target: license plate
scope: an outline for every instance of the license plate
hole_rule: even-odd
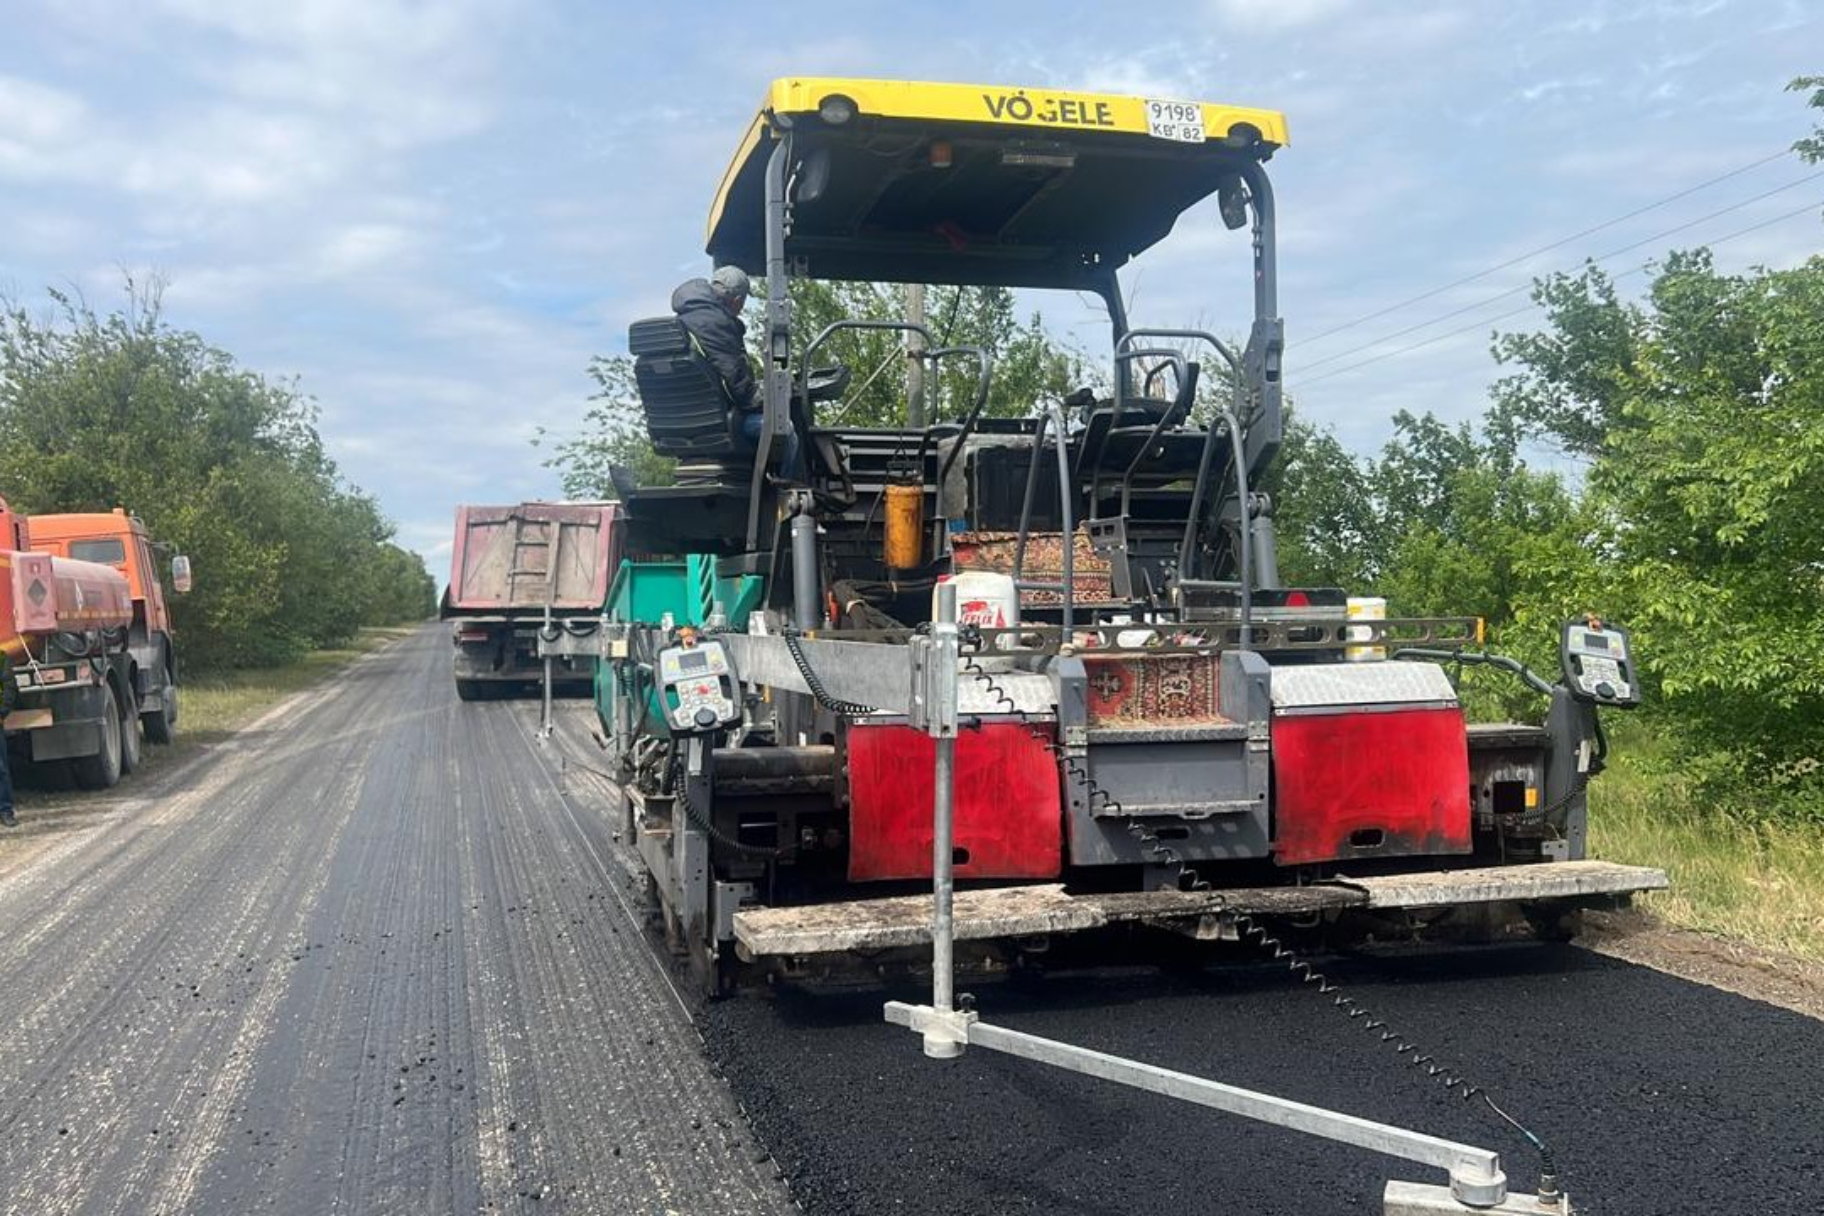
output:
[[[1205,140],[1202,109],[1199,103],[1149,99],[1145,101],[1150,136],[1182,142],[1200,143]]]

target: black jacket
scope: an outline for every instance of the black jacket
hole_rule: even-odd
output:
[[[705,279],[697,278],[680,285],[672,295],[671,306],[708,361],[721,377],[734,403],[742,410],[758,409],[755,399],[756,387],[745,344],[746,327],[740,318],[730,312]]]

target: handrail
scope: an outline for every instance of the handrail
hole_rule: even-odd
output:
[[[1175,338],[1206,342],[1229,365],[1231,372],[1231,404],[1222,409],[1222,419],[1231,438],[1231,462],[1235,470],[1242,639],[1244,647],[1251,643],[1252,538],[1249,516],[1249,496],[1244,448],[1245,440],[1240,421],[1240,404],[1244,390],[1241,358],[1213,334],[1199,329],[1148,328],[1130,330],[1116,343],[1118,352],[1136,338]],[[1213,426],[1207,430],[1178,557],[1178,576],[1183,580],[1194,549],[1213,459],[1217,429]]]
[[[1188,408],[1198,380],[1197,364],[1187,364],[1185,373],[1179,383],[1179,391],[1169,407],[1161,416],[1146,441],[1136,452],[1125,471],[1121,485],[1121,514],[1127,515],[1130,507],[1132,482],[1135,474],[1167,426],[1188,415]],[[1096,505],[1092,497],[1092,512]]]
[[[1438,662],[1492,666],[1512,673],[1534,691],[1549,696],[1555,691],[1555,685],[1547,681],[1520,661],[1509,656],[1485,652],[1446,651],[1419,647],[1406,647],[1393,651],[1392,659],[1415,658]]]
[[[1119,364],[1142,358],[1152,357],[1167,359],[1175,372],[1181,386],[1187,373],[1187,360],[1182,352],[1172,348],[1151,348],[1135,350],[1124,350],[1118,347],[1114,357],[1117,366],[1116,387],[1114,407],[1118,416],[1125,407],[1126,400],[1125,383],[1127,379],[1119,374]],[[1145,384],[1150,386],[1151,378],[1150,372]]]
[[[1240,358],[1224,343],[1208,331],[1191,329],[1143,327],[1126,331],[1117,344],[1117,351],[1124,349],[1132,340],[1140,337],[1200,340],[1209,344],[1230,366],[1239,375],[1241,368]]]
[[[942,515],[941,508],[945,482],[951,468],[963,449],[964,442],[972,432],[987,403],[994,362],[992,355],[984,346],[960,345],[920,353],[916,356],[933,362],[951,355],[966,354],[975,356],[978,367],[977,392],[972,406],[964,421],[950,453],[941,465],[937,479],[938,517]]]
[[[805,348],[801,356],[800,367],[807,370],[810,366],[810,357],[828,339],[836,333],[845,329],[898,331],[919,334],[929,347],[932,343],[931,333],[924,325],[907,321],[867,319],[843,319],[827,324]]]
[[[1064,419],[1059,405],[1054,401],[1048,401],[1038,420],[1027,477],[1020,523],[1016,545],[1013,574],[1016,590],[1027,589],[1022,580],[1024,556],[1036,491],[1039,463],[1048,424],[1055,428],[1063,547],[1062,554],[1062,581],[1059,587],[1062,604],[1062,627],[1067,639],[1074,624],[1074,562],[1075,528],[1071,503],[1071,484]],[[1049,589],[1034,584],[1030,589]]]

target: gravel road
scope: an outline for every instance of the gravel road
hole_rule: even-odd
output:
[[[459,703],[453,695],[444,630],[429,628],[362,661],[331,685],[197,761],[53,811],[25,805],[20,833],[0,839],[0,1185],[6,1213],[412,1213],[526,1212],[773,1213],[792,1207],[703,1054],[701,1041],[624,907],[633,901],[597,800],[564,800],[551,746],[536,743],[534,702]],[[587,702],[563,704],[568,726],[588,722]]]

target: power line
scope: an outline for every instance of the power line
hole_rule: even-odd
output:
[[[1505,261],[1346,322],[1304,340],[1313,343],[1444,293],[1453,289],[1522,263],[1532,258],[1620,224],[1789,155],[1792,149],[1786,148],[1619,216]]]
[[[1496,293],[1429,319],[1383,335],[1366,343],[1312,361],[1306,366],[1314,368],[1370,350],[1390,340],[1416,332],[1480,309],[1492,303],[1529,290],[1532,284],[1528,282]],[[1824,176],[1823,169],[1715,211],[1588,259],[1589,263],[1600,263],[1702,224]]]
[[[1416,351],[1453,337],[1478,330],[1533,311],[1542,305],[1535,300],[1524,306],[1470,323],[1398,349],[1381,353],[1337,369],[1306,379],[1298,378],[1290,387],[1297,390],[1333,377],[1344,375],[1377,362]],[[1706,244],[1713,247],[1797,216],[1810,213],[1813,209],[1824,205],[1824,198],[1712,240]],[[1647,271],[1654,264],[1649,261],[1610,276],[1612,282]]]

